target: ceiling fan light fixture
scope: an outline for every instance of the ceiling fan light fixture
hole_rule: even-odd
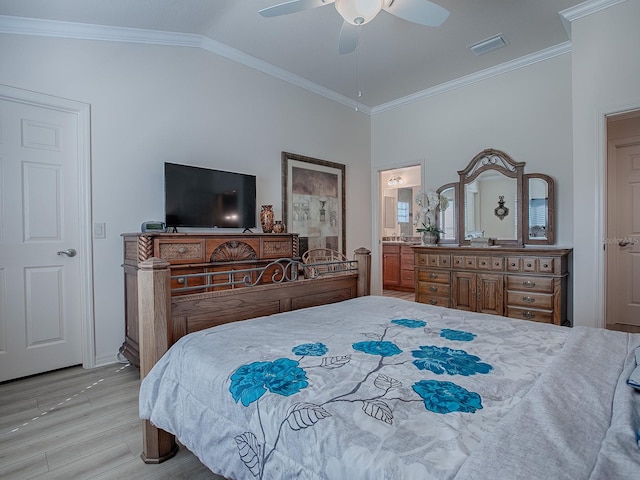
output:
[[[335,0],[335,8],[345,21],[353,25],[364,25],[373,19],[382,9],[384,0]]]

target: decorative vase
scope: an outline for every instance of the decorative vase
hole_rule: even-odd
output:
[[[275,221],[275,222],[272,229],[273,233],[284,233],[286,229],[286,228],[285,224],[281,221]]]
[[[423,232],[421,233],[422,241],[422,245],[436,245],[438,242],[439,238],[439,234],[434,232]]]
[[[274,222],[273,218],[274,218],[273,208],[272,205],[261,205],[260,220],[263,233],[271,233],[273,229]]]

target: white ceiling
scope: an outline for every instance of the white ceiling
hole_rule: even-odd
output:
[[[273,18],[263,18],[257,11],[285,0],[0,0],[0,28],[0,32],[7,32],[79,37],[90,37],[91,29],[85,25],[33,22],[6,16],[105,26],[145,29],[135,35],[125,35],[123,29],[115,29],[112,39],[135,37],[139,41],[182,44],[194,44],[224,55],[370,113],[411,99],[460,79],[480,78],[483,72],[493,72],[567,52],[570,48],[569,37],[560,12],[582,4],[573,11],[603,0],[493,0],[433,0],[450,11],[450,16],[441,27],[428,27],[408,22],[383,11],[369,23],[361,27],[360,41],[354,53],[338,55],[338,40],[342,19],[333,5]],[[508,46],[477,57],[468,47],[497,34],[502,34]],[[107,30],[101,29],[102,38],[108,38]]]

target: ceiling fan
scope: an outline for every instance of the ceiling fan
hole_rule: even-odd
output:
[[[369,23],[382,9],[398,17],[411,22],[428,26],[440,26],[447,18],[449,14],[448,10],[427,0],[291,0],[286,2],[259,10],[260,14],[265,17],[271,17],[289,14],[334,3],[336,9],[344,20],[340,33],[339,48],[339,54],[351,53],[357,47],[359,36],[359,26]]]

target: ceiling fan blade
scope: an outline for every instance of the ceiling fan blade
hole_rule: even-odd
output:
[[[334,3],[334,0],[291,0],[286,2],[259,10],[259,13],[264,17],[271,17],[285,15],[319,7],[333,3]]]
[[[388,2],[385,2],[383,9],[396,16],[408,21],[428,26],[432,26],[436,27],[442,25],[449,15],[449,11],[438,5],[427,0],[394,0],[387,6]]]
[[[339,54],[345,54],[353,52],[356,48],[359,40],[360,27],[352,24],[348,22],[344,21],[340,31],[339,42]]]

